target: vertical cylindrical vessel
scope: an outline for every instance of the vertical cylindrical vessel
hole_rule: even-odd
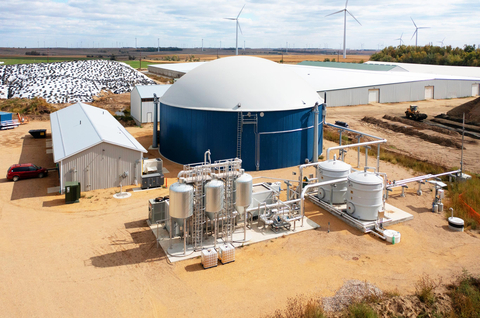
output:
[[[193,186],[185,183],[183,179],[178,180],[180,181],[171,185],[169,189],[169,211],[170,217],[174,218],[183,219],[187,218],[193,215]]]
[[[378,212],[383,210],[383,179],[377,174],[370,172],[360,172],[362,171],[353,173],[348,176],[347,187],[347,213],[356,218],[362,220],[371,221],[376,220],[378,216]]]
[[[252,201],[252,196],[253,180],[252,176],[246,173],[244,173],[239,177],[237,178],[235,182],[236,190],[236,206],[239,207],[249,207]]]
[[[348,164],[340,160],[334,160],[325,161],[318,164],[318,182],[328,181],[347,177],[351,171],[351,165]],[[333,189],[333,198],[331,194],[332,188],[331,184],[319,187],[318,194],[319,199],[326,202],[336,204],[344,204],[346,200],[347,186],[347,181],[335,184],[337,185]],[[330,202],[332,197],[332,201],[334,202]]]
[[[206,183],[204,187],[205,195],[205,210],[206,214],[209,219],[214,219],[216,213],[220,212],[224,206],[224,183],[220,180],[216,179],[212,179],[212,180]]]

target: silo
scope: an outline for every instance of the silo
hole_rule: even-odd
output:
[[[332,160],[328,160],[323,162],[318,163],[318,182],[328,181],[347,177],[351,171],[351,165],[348,164],[340,160],[336,160],[336,157]],[[337,185],[333,189],[333,197],[332,194],[332,186],[328,185],[319,187],[318,195],[319,199],[329,203],[338,204],[344,204],[346,200],[347,186],[347,181],[336,184]]]
[[[274,62],[259,58],[246,56],[237,56],[218,59],[201,65],[181,77],[160,99],[160,151],[163,156],[175,162],[185,164],[202,161],[205,150],[210,149],[212,153],[212,160],[218,160],[237,157],[242,159],[242,165],[247,171],[273,169],[297,165],[313,159],[314,105],[324,103],[316,91],[303,79],[287,67]],[[319,132],[318,147],[322,150],[322,125],[323,119],[321,115],[318,120]]]
[[[376,173],[359,171],[359,172],[352,173],[348,176],[347,187],[347,213],[356,218],[362,220],[371,221],[376,220],[378,216],[378,212],[383,210],[383,179]]]
[[[205,184],[204,188],[205,196],[205,212],[208,218],[212,221],[215,217],[215,214],[223,210],[224,204],[224,183],[220,180],[214,178]]]
[[[180,178],[179,181],[171,185],[169,189],[169,211],[170,217],[178,219],[185,219],[193,215],[193,186],[185,183],[184,179]]]
[[[239,207],[243,208],[247,207],[251,205],[252,199],[253,180],[252,176],[246,173],[244,173],[235,180],[236,196],[236,207],[239,208]]]

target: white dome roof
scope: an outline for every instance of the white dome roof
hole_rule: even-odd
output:
[[[160,99],[162,103],[172,106],[194,109],[224,111],[272,111],[300,109],[313,107],[317,101],[320,105],[323,101],[312,87],[298,75],[283,65],[261,58],[246,56],[237,56],[218,59],[204,64],[192,70],[179,79]]]

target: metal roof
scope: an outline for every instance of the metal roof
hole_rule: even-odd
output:
[[[80,102],[50,114],[54,162],[59,162],[67,158],[103,142],[146,153],[145,148],[106,110]]]
[[[166,84],[168,85],[139,85],[135,86],[135,88],[138,92],[140,98],[154,98],[153,93],[157,94],[157,98],[163,96],[166,91],[173,85],[169,84]]]
[[[337,68],[354,69],[362,70],[377,71],[390,71],[398,66],[392,65],[377,65],[361,63],[356,63],[334,62],[308,61],[303,61],[297,64],[298,65],[310,66],[323,67]],[[398,71],[402,71],[401,67]]]
[[[323,101],[312,87],[303,79],[289,69],[277,63],[265,59],[248,56],[235,56],[215,60],[196,67],[178,80],[160,99],[162,103],[172,106],[193,109],[224,111],[271,111],[300,109],[313,107],[316,102],[322,103]]]
[[[150,67],[162,69],[179,72],[184,73],[186,73],[201,65],[202,65],[208,62],[190,62],[186,63],[181,63],[161,64],[151,64],[147,66]]]
[[[434,74],[403,72],[376,72],[360,70],[344,69],[296,65],[284,65],[289,68],[306,80],[317,92],[322,91],[327,91],[352,88],[377,86],[382,85],[422,81],[435,80],[477,80],[477,79],[465,77]]]
[[[421,64],[405,63],[385,62],[373,61],[369,61],[365,64],[376,65],[384,65],[397,66],[402,68],[410,72],[422,73],[431,74],[437,74],[454,76],[469,77],[480,78],[480,67],[468,66],[437,65]],[[391,69],[394,71],[397,69]]]

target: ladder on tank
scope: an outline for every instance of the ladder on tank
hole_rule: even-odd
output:
[[[259,133],[258,132],[258,116],[256,113],[252,114],[250,112],[244,115],[242,111],[238,113],[237,126],[237,148],[236,157],[241,159],[242,140],[243,126],[243,125],[247,124],[251,124],[255,125],[254,130],[255,134]]]
[[[234,183],[236,176],[236,172],[233,166],[229,165],[225,165],[225,170],[222,174],[224,177],[225,191],[225,195],[224,214],[222,218],[222,237],[225,242],[228,242],[230,237],[233,239],[234,224],[235,220],[233,212],[235,211],[235,194]]]
[[[203,185],[205,178],[205,171],[202,166],[196,166],[194,169],[194,188],[195,192],[194,199],[193,224],[192,242],[195,251],[201,250],[203,247],[203,230],[205,222],[205,208],[203,203],[204,201],[204,189]]]

